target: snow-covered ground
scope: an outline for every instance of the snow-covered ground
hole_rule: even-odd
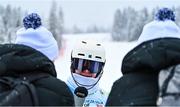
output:
[[[98,34],[85,34],[67,35],[63,35],[64,40],[63,51],[62,49],[61,54],[59,57],[55,62],[58,78],[64,81],[71,75],[70,72],[70,64],[71,50],[73,49],[74,43],[78,40],[95,39],[95,40],[100,42],[105,47],[106,53],[106,63],[104,68],[104,72],[101,79],[99,84],[102,89],[106,92],[108,93],[110,91],[114,81],[121,77],[122,76],[121,71],[121,66],[122,60],[125,54],[136,45],[136,42],[112,42],[111,39],[110,34],[106,33],[102,34],[100,33]]]

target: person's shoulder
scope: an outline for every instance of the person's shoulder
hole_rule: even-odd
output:
[[[44,86],[42,87],[48,89],[52,91],[60,94],[61,93],[65,93],[63,94],[67,93],[65,94],[70,93],[71,93],[69,88],[65,82],[53,76],[49,76],[49,77],[41,79],[39,82],[38,80],[36,84],[38,88],[39,87]]]
[[[56,77],[53,76],[49,74],[50,75],[45,78],[40,79],[39,82],[43,84],[49,84],[47,85],[51,87],[54,86],[58,88],[59,87],[67,86],[65,82],[61,80]]]

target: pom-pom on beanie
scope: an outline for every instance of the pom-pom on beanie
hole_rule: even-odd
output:
[[[24,27],[20,29],[16,32],[16,36],[17,35],[15,43],[18,44],[22,44],[33,48],[39,51],[49,58],[49,59],[53,61],[54,60],[58,57],[59,51],[58,47],[57,42],[54,38],[51,32],[44,27],[43,27],[41,23],[41,19],[38,14],[34,13],[30,13],[32,14],[28,14],[23,20],[23,23]]]
[[[155,15],[155,20],[162,21],[168,20],[175,21],[175,15],[173,11],[174,10],[172,10],[168,8],[163,8],[159,9]]]
[[[23,19],[23,24],[26,29],[31,28],[35,29],[42,25],[41,23],[41,19],[39,15],[35,13],[32,13],[30,14]]]
[[[172,10],[168,8],[162,8],[161,10],[160,8],[155,16],[155,20],[150,22],[151,23],[147,23],[143,28],[143,30],[138,40],[138,44],[139,44],[146,41],[160,38],[172,37],[173,38],[180,38],[180,30],[179,25],[178,27],[174,21],[175,21],[175,16]]]

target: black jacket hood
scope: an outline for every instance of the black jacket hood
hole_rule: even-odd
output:
[[[30,47],[24,45],[14,44],[3,44],[1,45],[0,46],[0,75],[18,74],[27,73],[36,72],[40,72],[47,73],[51,75],[56,77],[56,73],[54,65],[52,61],[48,59],[45,55],[38,51]]]
[[[132,72],[152,72],[158,72],[162,69],[164,69],[173,65],[176,65],[180,63],[180,39],[176,38],[160,38],[162,39],[149,40],[151,41],[144,42],[137,46],[129,52],[126,55],[123,60],[122,65],[122,73],[124,74]]]

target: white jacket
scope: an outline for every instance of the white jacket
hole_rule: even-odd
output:
[[[79,98],[74,94],[74,90],[78,87],[74,81],[71,75],[67,80],[67,82],[66,82],[68,86],[74,95],[75,97],[73,98],[76,98],[75,101],[76,104],[75,105],[87,107],[88,106],[98,107],[101,106],[99,107],[105,106],[105,105],[107,98],[107,97],[102,91],[99,87],[99,84],[98,83],[92,88],[88,90],[88,94],[86,98],[85,99]],[[96,78],[91,78],[82,76],[77,74],[73,74],[74,78],[80,83],[86,85],[94,84],[98,79],[99,78],[94,79]],[[77,98],[79,100],[84,100],[83,105],[81,104],[77,104],[77,100],[76,102]],[[88,88],[90,87],[86,87],[84,88]]]

